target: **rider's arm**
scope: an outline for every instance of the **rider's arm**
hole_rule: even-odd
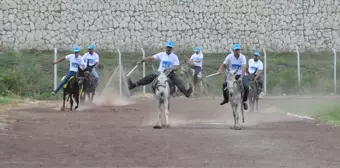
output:
[[[249,75],[250,74],[249,71],[250,60],[248,60],[248,63],[246,67],[246,71]]]
[[[178,69],[179,65],[180,65],[178,57],[176,55],[174,62],[173,61],[173,65],[172,69],[174,70]]]
[[[202,61],[203,59],[203,54],[201,53],[197,54],[199,55],[199,60],[193,62],[197,62],[198,63]]]
[[[228,55],[220,66],[218,72],[220,72],[220,73],[226,70],[228,63],[229,65],[229,60],[230,56]]]
[[[149,56],[144,58],[140,61],[143,62],[152,61],[156,59],[158,59],[154,57],[156,56]]]
[[[241,61],[242,65],[242,72],[240,77],[241,81],[246,72],[246,67],[247,69],[246,65],[247,67],[246,61],[246,57],[242,55],[241,58],[242,63]]]
[[[257,74],[255,78],[255,80],[259,79],[262,74],[263,70],[263,66],[262,62],[261,62],[258,68]]]
[[[81,57],[80,62],[80,66],[81,70],[85,70],[86,68],[86,64],[84,58],[81,56],[79,54],[79,57]]]
[[[190,57],[189,61],[190,63],[195,62],[193,60],[194,54]]]
[[[52,63],[55,64],[56,64],[67,59],[66,57],[68,56],[65,56],[60,58],[54,62]]]
[[[99,55],[97,54],[96,56],[96,60],[94,61],[96,61],[94,65],[92,66],[94,67],[98,67],[99,63]]]

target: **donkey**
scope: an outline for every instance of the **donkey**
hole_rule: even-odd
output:
[[[155,96],[157,100],[158,106],[158,113],[159,119],[157,123],[153,128],[158,129],[162,128],[162,113],[166,114],[165,115],[165,123],[164,127],[170,127],[169,122],[169,120],[168,115],[169,117],[170,101],[171,96],[170,89],[171,89],[170,86],[172,86],[172,83],[167,76],[169,75],[170,71],[164,71],[166,72],[161,72],[155,80],[153,81],[152,86],[154,93]],[[162,107],[163,104],[163,109]]]
[[[200,94],[203,94],[205,97],[207,94],[207,87],[206,78],[203,78],[203,69],[198,75],[198,80],[196,85],[194,85],[194,70],[192,69],[191,68],[189,63],[185,60],[181,63],[180,69],[181,67],[180,75],[184,77],[187,82],[187,87],[189,87],[189,85],[194,86],[193,89],[193,93],[198,93],[194,91],[197,85],[200,89]]]
[[[228,85],[227,87],[229,91],[230,103],[232,108],[234,120],[234,126],[230,129],[241,130],[241,127],[239,123],[239,119],[240,115],[237,109],[239,106],[242,114],[242,122],[244,123],[245,121],[243,105],[243,98],[242,100],[243,92],[243,86],[240,80],[236,80],[235,77],[238,70],[232,74],[228,74],[227,77],[227,81]]]
[[[85,70],[80,70],[82,69],[78,68],[78,77],[81,77],[81,81],[83,85],[82,86],[83,91],[80,95],[80,100],[82,104],[85,100],[87,95],[89,100],[91,104],[95,95],[96,86],[94,86],[93,80],[91,75],[90,72],[92,71],[93,67],[94,66],[89,66],[89,61],[88,59],[87,65]]]
[[[258,103],[259,99],[258,90],[258,83],[256,79],[255,81],[255,75],[256,77],[257,68],[253,74],[252,72],[252,74],[248,72],[248,78],[250,90],[249,94],[250,110],[252,112],[254,112],[254,106],[256,103],[256,110],[258,110]]]
[[[95,86],[93,86],[93,80],[91,75],[89,71],[86,70],[85,72],[79,72],[79,77],[83,87],[82,86],[83,91],[81,95],[80,93],[80,100],[82,104],[85,100],[87,94],[87,96],[91,104],[95,95]]]
[[[63,91],[63,104],[61,108],[61,111],[64,111],[65,109],[65,101],[67,96],[68,96],[67,101],[70,99],[70,111],[74,110],[73,109],[73,102],[74,104],[73,97],[76,103],[75,110],[78,109],[79,101],[79,86],[78,79],[75,77],[71,77],[65,85],[64,84]],[[65,77],[64,75],[63,79]]]

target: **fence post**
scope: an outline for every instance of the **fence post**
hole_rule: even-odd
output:
[[[297,69],[298,81],[299,89],[300,87],[300,55],[298,47],[296,46],[297,60]]]
[[[57,85],[57,64],[54,64],[54,91],[56,89]],[[57,48],[54,48],[54,62],[58,61],[57,60]]]
[[[334,81],[334,94],[336,94],[336,85],[337,81],[336,72],[337,60],[337,56],[336,51],[333,47],[332,52],[333,50],[334,62],[334,75],[333,73],[334,77],[333,75]]]
[[[145,62],[143,62],[143,79],[145,76]],[[143,60],[145,57],[145,52],[143,48],[141,48],[143,55]],[[146,86],[143,86],[143,92],[145,95],[146,91]]]
[[[119,49],[120,48],[116,48],[116,49],[118,53],[119,59],[119,64],[118,62],[119,68],[119,91],[121,97],[122,95],[122,64],[121,60],[122,62],[121,57],[121,53]]]
[[[267,94],[267,56],[265,48],[263,48],[264,58],[264,93]]]

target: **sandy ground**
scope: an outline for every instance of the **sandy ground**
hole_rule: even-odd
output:
[[[287,115],[287,111],[280,109],[279,104],[298,107],[319,102],[339,101],[339,98],[329,97],[316,98],[312,97],[295,98],[287,97],[285,99],[272,97],[260,102],[260,110],[252,113],[246,111],[246,122],[243,129],[239,131],[229,129],[233,122],[230,105],[219,106],[220,99],[174,99],[170,111],[170,120],[171,128],[156,130],[152,128],[157,119],[157,109],[154,101],[146,99],[135,99],[133,103],[122,106],[102,105],[87,107],[81,106],[78,111],[68,112],[59,112],[59,105],[55,102],[49,102],[31,103],[18,109],[9,109],[0,113],[0,168],[15,167],[27,168],[44,167],[58,168],[117,167],[189,167],[198,168],[202,167],[269,168],[281,168],[286,167],[293,168],[340,168],[340,128],[318,124],[316,121]]]

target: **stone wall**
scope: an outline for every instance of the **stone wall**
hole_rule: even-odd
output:
[[[167,39],[173,39],[177,48],[183,49],[198,46],[202,47],[205,52],[226,52],[233,42],[240,42],[244,48],[264,47],[268,50],[282,51],[292,50],[295,44],[302,49],[327,50],[332,47],[339,49],[340,44],[339,29],[340,8],[339,0],[1,0],[0,7],[0,45],[6,48],[25,49],[29,48],[48,49],[54,48],[69,49],[75,44],[85,47],[90,41],[96,44],[97,48],[111,48],[115,45],[124,51],[138,49],[142,47],[149,48],[161,47]]]

